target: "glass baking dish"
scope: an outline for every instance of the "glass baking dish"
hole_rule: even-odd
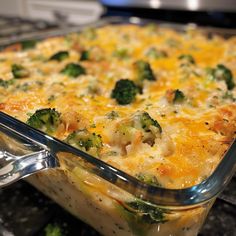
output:
[[[236,142],[233,143],[213,173],[209,177],[199,184],[185,189],[166,189],[147,184],[119,170],[88,154],[32,128],[25,124],[5,114],[0,111],[0,143],[1,147],[0,158],[0,166],[4,166],[0,170],[0,187],[3,187],[21,178],[31,175],[26,180],[50,197],[74,215],[89,224],[102,234],[106,236],[117,235],[127,236],[136,235],[152,236],[157,235],[197,235],[216,197],[228,183],[233,175],[236,167]],[[143,24],[148,22],[137,18],[123,19],[112,18],[108,20],[104,20],[92,26],[98,27],[107,24],[120,24],[124,23]],[[207,29],[203,29],[209,36],[215,32],[225,36],[234,35],[234,31]],[[46,35],[30,36],[38,39],[80,30],[76,27],[63,32],[59,31]],[[163,23],[162,27],[170,27],[181,31],[187,28],[183,26]]]

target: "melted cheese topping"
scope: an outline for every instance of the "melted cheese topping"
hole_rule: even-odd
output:
[[[210,39],[198,32],[192,31],[181,33],[159,27],[143,27],[131,25],[114,25],[91,30],[87,30],[79,34],[73,34],[62,37],[50,38],[37,43],[36,47],[30,50],[13,52],[6,50],[0,53],[0,80],[9,81],[13,79],[11,68],[12,64],[21,64],[30,72],[27,78],[15,79],[13,84],[5,87],[0,84],[0,110],[26,122],[30,115],[40,108],[54,108],[61,113],[61,124],[53,135],[63,140],[75,130],[86,129],[93,133],[100,134],[103,142],[103,146],[98,158],[134,176],[147,175],[154,176],[160,185],[169,188],[181,188],[197,184],[212,173],[226,151],[236,132],[236,88],[228,90],[225,81],[214,79],[207,72],[207,68],[214,68],[221,63],[231,70],[234,78],[236,77],[236,62],[235,37],[227,40],[216,36]],[[119,105],[116,100],[111,98],[111,93],[117,81],[126,78],[135,81],[134,63],[138,60],[143,60],[149,63],[156,79],[155,81],[144,81],[142,93],[137,95],[134,101],[128,105]],[[139,132],[134,131],[129,142],[117,132],[119,125],[132,117],[138,111],[145,111],[161,125],[163,132],[157,136],[153,145],[143,142]],[[81,64],[86,69],[87,74],[73,78],[59,72],[70,62]],[[171,93],[177,89],[183,92],[185,97],[182,103],[171,103]],[[58,51],[69,51],[69,57],[61,61],[47,60]],[[195,62],[185,64],[178,58],[182,55],[191,55]],[[82,50],[89,50],[91,59],[83,61],[79,61]],[[119,116],[110,120],[108,113],[114,110]],[[149,51],[154,49],[160,54],[152,56]]]

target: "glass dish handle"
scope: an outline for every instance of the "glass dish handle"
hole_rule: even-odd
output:
[[[32,153],[21,156],[14,155],[6,151],[0,151],[0,163],[5,163],[4,166],[0,167],[0,188],[10,184],[20,179],[39,171],[41,171],[45,169],[51,168],[55,166],[55,161],[52,159],[54,159],[47,150],[41,150]]]
[[[54,154],[53,156],[47,147],[21,134],[15,130],[1,123],[3,119],[0,119],[0,188],[4,187],[20,179],[28,176],[32,174],[49,168],[53,168],[59,166],[59,162]],[[25,131],[26,134],[29,131]]]

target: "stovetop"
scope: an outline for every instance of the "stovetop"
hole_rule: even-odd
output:
[[[1,16],[0,14],[0,51],[3,46],[7,45],[27,39],[36,37],[40,35],[49,35],[49,34],[59,30],[64,30],[73,26],[75,26],[72,24],[67,23],[69,22],[63,22],[62,20],[58,20],[58,23],[54,22],[49,22],[42,20],[34,20],[24,19],[17,17],[11,17]],[[60,17],[57,18],[60,19]]]
[[[42,20],[38,21],[28,20],[16,17],[6,17],[0,16],[0,41],[4,39],[10,39],[8,40],[14,39],[21,36],[22,35],[29,33],[35,32],[52,30],[58,28],[58,24],[54,23],[50,23]]]

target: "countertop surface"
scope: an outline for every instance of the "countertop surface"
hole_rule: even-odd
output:
[[[46,231],[52,226],[55,227],[59,227],[62,233],[62,236],[102,236],[85,223],[78,220],[68,213],[55,203],[46,197],[24,181],[21,181],[6,188],[0,190],[0,236],[42,236],[46,235]],[[217,199],[207,218],[206,222],[199,236],[236,236],[236,205],[235,205],[226,201],[236,201],[236,178],[234,177],[229,185],[220,197],[226,200]]]

